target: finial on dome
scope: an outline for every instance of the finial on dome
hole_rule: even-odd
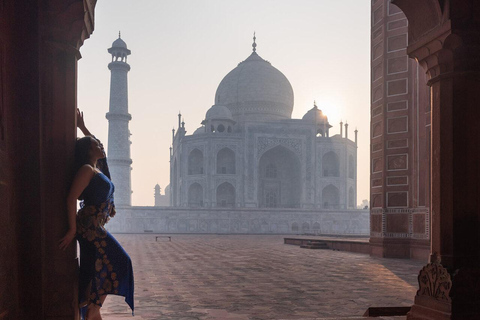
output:
[[[257,47],[256,40],[255,32],[254,30],[253,42],[252,46],[253,48],[253,52],[256,52],[256,45]]]
[[[121,38],[121,32],[119,30],[119,38]]]
[[[318,108],[316,104],[316,101],[314,99],[314,107],[317,108]]]

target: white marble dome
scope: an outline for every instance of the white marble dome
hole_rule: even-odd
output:
[[[205,128],[206,127],[202,126],[198,128],[193,132],[193,135],[201,134],[205,133]]]
[[[314,106],[314,107],[307,112],[303,117],[302,120],[310,121],[315,123],[324,122],[328,123],[328,119],[326,115],[324,115],[322,111],[315,105]]]
[[[287,78],[267,61],[263,59],[254,51],[249,57],[226,75],[218,86],[215,97],[215,104],[220,104],[227,107],[231,110],[234,120],[239,121],[265,121],[286,119],[290,119],[293,110],[294,98],[293,90],[291,85]]]
[[[228,120],[233,121],[232,113],[229,108],[226,107],[222,105],[213,105],[207,112],[205,118],[206,121],[213,120]]]
[[[127,46],[125,42],[119,37],[119,38],[115,40],[112,44],[112,48],[123,48],[127,49]]]

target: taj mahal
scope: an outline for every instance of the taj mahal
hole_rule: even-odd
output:
[[[112,71],[110,100],[108,157],[116,190],[117,216],[108,224],[111,232],[200,233],[304,233],[327,234],[369,234],[369,214],[367,210],[356,210],[357,162],[357,130],[354,131],[354,141],[348,138],[348,124],[340,123],[339,134],[331,134],[332,126],[325,115],[316,104],[300,119],[291,119],[294,103],[294,91],[287,77],[257,53],[257,43],[254,35],[251,54],[224,77],[216,90],[213,106],[207,109],[202,124],[189,135],[179,113],[177,128],[172,130],[172,145],[170,149],[170,185],[165,188],[165,195],[160,195],[160,186],[155,187],[155,207],[131,206],[131,165],[128,123],[132,118],[128,112],[127,74],[131,67],[127,64],[127,56],[131,53],[120,36],[109,50],[113,57],[108,69]]]

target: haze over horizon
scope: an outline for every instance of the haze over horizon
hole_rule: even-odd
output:
[[[132,53],[128,58],[131,69],[128,75],[131,142],[133,205],[153,206],[153,188],[157,182],[164,189],[169,183],[169,150],[173,128],[177,126],[177,114],[181,110],[188,135],[194,132],[213,103],[216,89],[223,77],[251,54],[253,32],[256,32],[257,53],[285,75],[293,86],[295,101],[292,118],[301,118],[313,105],[314,99],[332,126],[330,136],[339,134],[339,121],[349,122],[349,138],[353,140],[355,128],[358,128],[357,204],[370,197],[370,168],[370,2],[366,0],[351,0],[339,2],[320,0],[303,0],[295,2],[284,0],[175,1],[145,0],[134,6],[125,0],[106,0],[97,3],[94,32],[81,49],[82,58],[79,62],[78,81],[78,106],[84,113],[87,126],[107,147],[108,123],[105,117],[109,107],[110,73],[107,67],[111,57],[107,50],[118,37],[118,31]]]

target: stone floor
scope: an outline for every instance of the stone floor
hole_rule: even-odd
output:
[[[159,238],[157,242],[153,234],[114,235],[132,257],[135,276],[135,318],[121,297],[109,295],[102,309],[103,319],[110,320],[122,318],[136,319],[195,320],[249,320],[272,319],[358,319],[368,307],[411,306],[416,290],[417,283],[416,276],[424,263],[406,260],[372,258],[366,255],[328,250],[310,250],[283,244],[283,236],[229,235],[173,235],[170,243],[167,238]],[[405,319],[392,317],[383,319]]]

